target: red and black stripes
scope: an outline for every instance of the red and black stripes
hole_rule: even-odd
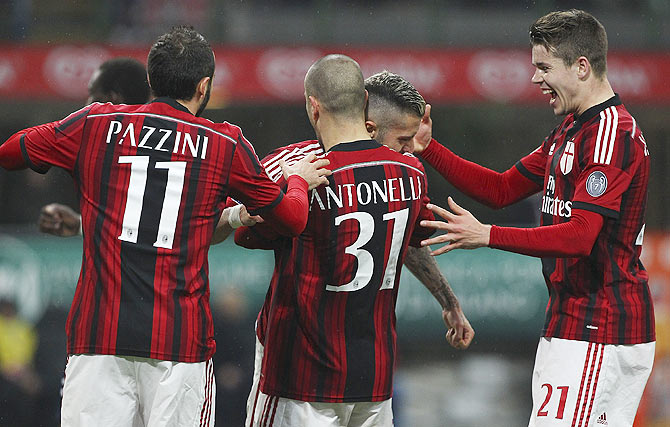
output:
[[[301,235],[278,246],[275,255],[275,270],[266,302],[261,312],[258,332],[265,349],[260,389],[264,394],[306,401],[345,402],[386,400],[391,396],[396,339],[394,310],[402,258],[423,208],[426,186],[422,166],[415,158],[401,155],[373,141],[358,141],[334,146],[327,155],[333,172],[329,179],[329,186],[317,188],[310,196],[311,210],[307,227]],[[278,155],[298,157],[291,153],[309,152],[310,141],[281,148]],[[271,419],[269,410],[264,408],[265,415]]]
[[[569,221],[575,209],[592,211],[603,216],[604,221],[589,256],[577,258],[542,258],[543,272],[550,294],[543,336],[613,344],[633,344],[653,341],[655,337],[652,302],[649,298],[648,277],[639,259],[641,251],[641,236],[643,231],[650,160],[646,142],[633,118],[616,97],[593,107],[578,116],[569,115],[544,143],[542,147],[519,161],[525,170],[538,177],[544,174],[541,225],[554,225]]]
[[[209,301],[207,254],[212,233],[228,193],[235,193],[240,201],[254,209],[263,209],[279,197],[280,189],[261,170],[251,144],[243,138],[239,128],[228,123],[218,124],[194,116],[173,100],[159,99],[151,103],[137,106],[102,104],[93,104],[61,121],[29,129],[25,145],[26,154],[37,167],[60,166],[71,172],[79,188],[84,240],[82,270],[67,324],[69,353],[117,354],[185,362],[198,362],[210,359],[215,349]]]

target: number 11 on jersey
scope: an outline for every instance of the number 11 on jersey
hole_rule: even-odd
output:
[[[132,243],[137,243],[140,220],[141,216],[149,166],[149,156],[119,156],[118,164],[130,164],[131,169],[121,233],[117,238],[121,240]],[[167,181],[156,241],[153,246],[161,248],[172,249],[181,200],[186,166],[186,161],[168,161],[164,162],[156,162],[155,169],[168,169]]]

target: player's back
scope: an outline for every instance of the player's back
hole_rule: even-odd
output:
[[[245,202],[251,210],[271,204],[279,194],[279,188],[257,185],[253,178],[261,175],[261,167],[250,144],[244,139],[239,128],[226,123],[218,124],[196,117],[176,101],[165,98],[141,106],[92,104],[56,124],[56,145],[71,147],[58,152],[64,160],[51,163],[70,170],[79,186],[84,234],[84,257],[81,276],[68,321],[68,352],[129,355],[188,362],[202,361],[211,357],[215,348],[209,302],[207,252],[214,227],[229,193]]]
[[[416,158],[397,153],[373,140],[337,144],[326,153],[332,172],[329,185],[316,188],[310,194],[310,212],[307,227],[304,232],[277,250],[265,344],[264,375],[261,385],[264,393],[309,401],[375,401],[388,399],[391,395],[395,348],[395,305],[400,270],[405,251],[413,234],[417,242],[424,234],[413,232],[421,214],[425,215],[426,178],[422,167]]]

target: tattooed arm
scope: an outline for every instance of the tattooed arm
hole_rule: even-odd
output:
[[[414,275],[432,294],[441,306],[443,319],[448,329],[446,336],[447,341],[454,347],[460,349],[466,349],[470,344],[474,336],[474,330],[463,313],[457,298],[453,292],[447,280],[440,271],[434,257],[430,255],[430,249],[426,247],[416,248],[409,245],[405,259],[404,264]]]

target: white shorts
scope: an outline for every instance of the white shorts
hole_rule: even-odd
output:
[[[247,403],[246,427],[338,427],[342,426],[353,427],[393,427],[392,399],[378,402],[331,403],[323,402],[308,402],[267,395],[260,391],[259,386],[264,348],[256,336],[254,371],[252,387]]]
[[[213,364],[211,360],[197,363],[172,362],[146,358],[108,355],[82,355],[69,355],[65,371],[61,417],[61,427],[80,426],[125,426],[129,427],[180,426],[213,426],[215,413],[215,388]]]
[[[559,426],[576,427],[627,427],[632,426],[640,399],[652,368],[655,348],[655,342],[631,345],[600,344],[581,341],[542,337],[538,346],[532,380],[533,407],[530,418],[529,427]]]
[[[263,414],[264,405],[268,400],[268,396],[261,392],[259,387],[263,356],[264,352],[264,347],[260,342],[256,334],[255,341],[255,349],[254,368],[251,391],[248,397],[246,409],[246,416],[245,427],[251,427]]]

